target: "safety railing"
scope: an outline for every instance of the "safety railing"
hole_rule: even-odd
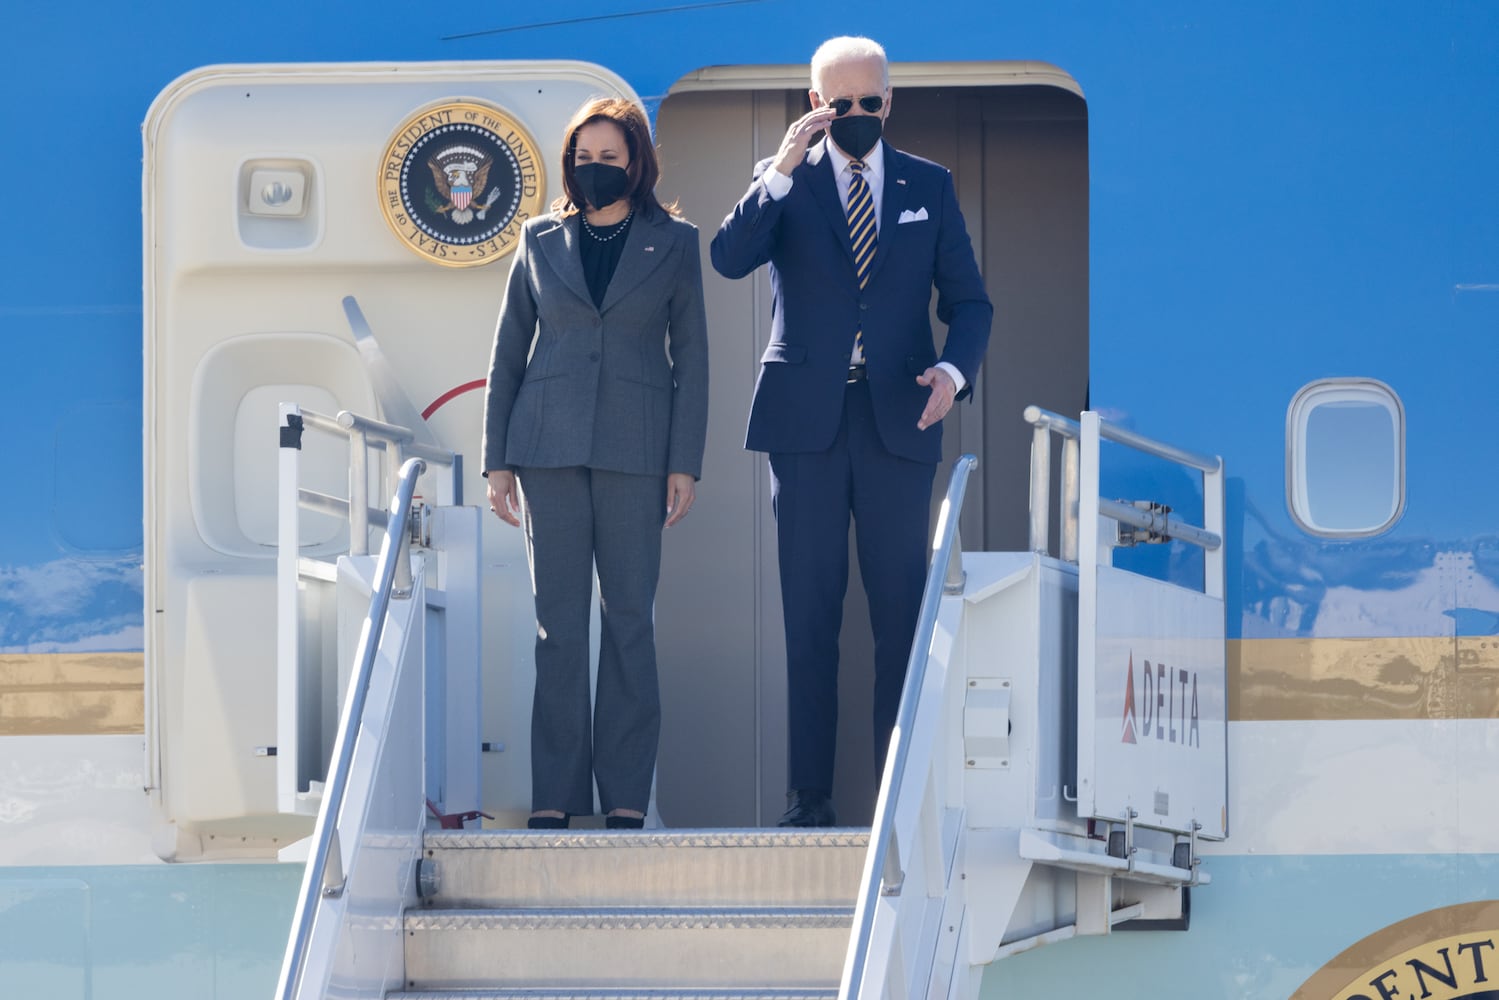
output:
[[[1085,433],[1081,423],[1031,405],[1024,409],[1024,419],[1034,427],[1031,457],[1030,501],[1030,550],[1044,554],[1049,551],[1050,479],[1051,434],[1063,438],[1060,509],[1061,531],[1060,557],[1067,562],[1079,561],[1079,498],[1082,490],[1080,445]],[[1221,532],[1193,525],[1161,509],[1099,498],[1098,513],[1161,538],[1176,538],[1214,552],[1221,547]],[[1144,453],[1196,469],[1207,475],[1206,491],[1221,494],[1221,461],[1217,456],[1205,455],[1160,442],[1100,419],[1096,414],[1088,413],[1083,418],[1096,425],[1097,437],[1126,445]],[[1206,509],[1211,513],[1215,497],[1207,496]]]
[[[410,429],[344,411],[332,417],[285,402],[280,407],[283,497],[288,493],[287,479],[296,491],[291,497],[293,505],[349,519],[349,555],[368,555],[370,527],[383,528],[383,513],[368,506],[369,452],[373,446],[384,450],[387,474],[379,493],[387,496],[394,487],[392,476],[407,458],[417,458],[448,471],[448,476],[439,482],[436,504],[461,506],[462,458],[460,454],[419,443]],[[349,439],[349,496],[347,500],[297,486],[295,463],[306,428]],[[282,511],[282,533],[297,526],[297,519]],[[298,552],[296,536],[279,539],[284,553],[289,542],[292,554]]]
[[[1225,476],[1223,459],[1162,442],[1103,420],[1096,411],[1083,411],[1077,423],[1030,406],[1025,415],[1034,424],[1077,440],[1077,492],[1075,506],[1063,513],[1077,521],[1077,761],[1076,807],[1079,818],[1123,827],[1110,832],[1110,853],[1133,875],[1148,871],[1136,849],[1136,830],[1145,829],[1188,839],[1171,847],[1170,870],[1155,872],[1170,884],[1197,883],[1196,840],[1226,837],[1227,736],[1203,736],[1199,754],[1124,758],[1119,752],[1118,735],[1102,739],[1098,720],[1107,718],[1119,726],[1117,663],[1139,664],[1148,649],[1160,668],[1160,650],[1191,649],[1193,729],[1199,730],[1199,689],[1205,694],[1201,703],[1201,732],[1226,734],[1227,673],[1225,607]],[[1107,441],[1200,474],[1202,525],[1193,524],[1154,499],[1113,500],[1101,495],[1103,442]],[[1114,565],[1115,551],[1123,546],[1177,540],[1203,549],[1201,586],[1178,572],[1163,580]],[[1169,801],[1171,808],[1143,818],[1135,804]],[[1176,863],[1177,849],[1186,851],[1187,865]],[[1124,719],[1133,726],[1133,701]],[[1114,835],[1119,835],[1121,853],[1115,854]]]
[[[355,747],[388,610],[404,580],[409,593],[410,568],[408,546],[408,523],[417,481],[427,466],[421,458],[410,458],[401,467],[375,571],[375,585],[369,611],[364,621],[356,653],[356,665],[335,741],[332,766],[316,822],[312,843],[277,989],[276,1000],[292,1000],[296,997],[307,955],[319,898],[341,895],[347,880],[338,830],[339,818],[348,788]]]
[[[369,556],[371,527],[386,528],[386,513],[369,505],[371,450],[385,456],[377,495],[387,497],[394,491],[396,471],[413,456],[446,475],[435,475],[428,499],[434,506],[461,506],[462,455],[417,442],[412,430],[343,410],[333,417],[286,401],[280,405],[277,525],[277,639],[278,717],[276,755],[278,805],[283,812],[307,814],[317,807],[312,784],[322,776],[325,743],[308,735],[323,730],[316,692],[326,689],[322,673],[336,666],[307,655],[303,632],[309,627],[301,608],[319,581],[330,585],[336,576],[327,552],[317,559],[305,558],[302,510],[310,510],[347,520],[347,555],[355,557]],[[347,500],[301,486],[304,438],[310,432],[348,440]],[[332,728],[331,709],[326,726]]]
[[[965,454],[954,463],[947,492],[940,510],[933,551],[896,722],[892,734],[870,836],[870,844],[856,902],[852,933],[839,992],[840,1000],[850,1000],[857,996],[880,996],[879,988],[865,989],[877,906],[880,895],[899,896],[906,878],[895,828],[896,813],[909,768],[914,728],[943,596],[963,594],[965,582],[959,528],[959,521],[969,476],[978,464],[976,456]],[[911,792],[925,795],[923,788]],[[940,704],[930,708],[940,711]]]

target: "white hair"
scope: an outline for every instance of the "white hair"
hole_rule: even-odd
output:
[[[876,42],[863,36],[840,36],[825,41],[816,51],[811,59],[810,70],[812,89],[819,94],[823,94],[822,77],[825,70],[830,66],[844,61],[874,58],[879,60],[883,86],[888,89],[889,83],[888,60],[884,49]]]

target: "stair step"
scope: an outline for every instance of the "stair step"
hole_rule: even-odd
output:
[[[838,989],[830,987],[823,989],[739,989],[625,988],[559,989],[525,988],[509,989],[482,988],[388,993],[385,1000],[835,1000]]]
[[[405,918],[407,990],[539,987],[568,990],[648,989],[654,996],[661,987],[716,992],[719,988],[834,989],[840,978],[853,916],[852,906],[647,908],[625,907],[408,911]]]
[[[868,829],[800,830],[538,831],[433,831],[424,836],[425,855],[436,862],[442,887],[429,906],[460,908],[619,906],[852,906],[868,846]]]

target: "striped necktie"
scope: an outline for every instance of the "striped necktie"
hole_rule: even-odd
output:
[[[877,245],[877,231],[873,200],[869,185],[863,174],[865,164],[860,160],[850,160],[851,176],[848,195],[847,216],[854,256],[856,270],[861,290],[866,286]],[[861,330],[856,330],[853,355],[854,363],[863,363],[864,357]]]

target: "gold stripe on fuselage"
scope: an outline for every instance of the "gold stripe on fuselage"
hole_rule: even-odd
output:
[[[141,652],[102,652],[94,653],[0,653],[0,735],[62,735],[131,734],[144,732],[144,658]]]
[[[1227,655],[1230,720],[1249,721],[1499,718],[1499,636],[1474,637],[1262,639],[1228,641]],[[144,732],[143,653],[0,654],[0,735],[36,735],[136,733]]]
[[[1238,721],[1433,719],[1492,718],[1499,714],[1499,636],[1462,637],[1263,639],[1229,641],[1227,654],[1230,719]]]

